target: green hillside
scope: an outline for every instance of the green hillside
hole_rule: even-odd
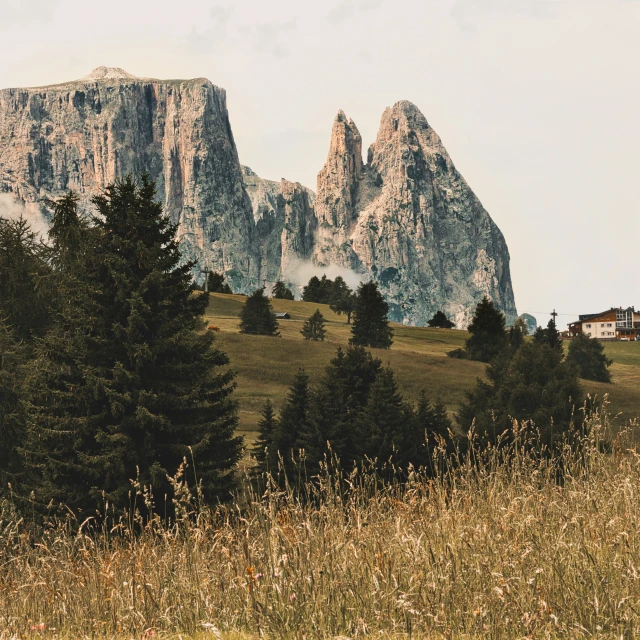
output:
[[[280,321],[281,338],[239,334],[239,316],[245,297],[237,295],[211,294],[206,320],[221,330],[216,334],[218,343],[230,357],[232,366],[237,372],[237,399],[240,405],[240,428],[251,442],[264,402],[270,398],[278,410],[295,373],[302,366],[314,381],[320,376],[339,345],[347,346],[351,330],[344,317],[333,313],[327,305],[283,300],[272,300],[273,311],[290,313],[292,319]],[[456,412],[465,395],[484,374],[485,367],[482,363],[446,358],[446,352],[463,345],[468,335],[466,331],[409,327],[394,323],[394,342],[390,350],[371,349],[374,355],[393,368],[405,398],[415,401],[423,388],[433,399],[441,398],[451,414]],[[614,384],[610,385],[584,381],[584,387],[589,393],[609,394],[612,411],[621,413],[620,421],[640,415],[640,342],[628,343],[607,343],[605,349],[614,362],[612,370]],[[303,321],[319,308],[327,320],[325,342],[305,342],[300,333]]]

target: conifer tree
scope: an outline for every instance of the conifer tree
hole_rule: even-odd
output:
[[[389,307],[379,290],[376,282],[369,282],[360,284],[358,289],[355,304],[352,330],[351,344],[389,349],[392,343],[393,331],[389,325],[388,316]]]
[[[583,394],[573,366],[564,362],[561,354],[545,341],[525,341],[512,357],[506,349],[499,358],[493,360],[487,370],[488,382],[478,381],[475,389],[469,393],[458,416],[461,428],[467,431],[475,418],[476,430],[482,443],[491,443],[495,445],[504,433],[508,442],[513,420],[533,422],[541,435],[541,442],[552,451],[566,434],[574,428],[574,409],[583,404]]]
[[[446,408],[441,400],[432,403],[423,390],[420,396],[413,421],[407,421],[407,425],[413,429],[409,440],[405,446],[408,451],[414,451],[414,457],[408,460],[416,467],[423,466],[432,475],[436,475],[443,470],[441,466],[434,466],[434,454],[444,441],[445,447],[445,456],[450,455],[454,449],[454,444],[450,436],[451,425]]]
[[[367,402],[359,416],[357,427],[357,433],[365,455],[373,459],[377,458],[379,463],[383,464],[392,458],[396,464],[402,464],[408,462],[408,451],[403,451],[403,446],[408,443],[404,442],[403,432],[404,426],[408,419],[403,401],[396,384],[393,372],[389,367],[379,370],[369,392]]]
[[[607,383],[611,383],[611,375],[609,369],[613,361],[605,356],[603,343],[582,333],[574,337],[569,344],[567,359],[568,363],[576,367],[581,378],[591,380]]]
[[[451,322],[443,311],[439,310],[434,315],[428,322],[428,326],[434,328],[445,328],[450,329],[455,327],[455,323]]]
[[[492,301],[485,296],[481,302],[477,305],[474,316],[468,330],[471,335],[466,341],[465,348],[469,358],[483,362],[488,362],[502,350],[507,341],[505,329],[505,317],[494,305]]]
[[[297,373],[291,386],[284,404],[281,409],[280,416],[274,438],[275,448],[283,458],[286,471],[293,469],[292,458],[296,456],[298,450],[302,445],[300,435],[308,429],[309,409],[310,400],[309,377],[304,370],[300,369]]]
[[[309,281],[307,285],[303,289],[302,300],[306,302],[311,302],[320,303],[322,294],[321,293],[321,286],[319,278],[316,276],[312,276]]]
[[[301,441],[306,454],[307,468],[311,473],[317,472],[319,463],[328,452],[327,441],[331,444],[332,451],[341,461],[344,468],[348,469],[354,460],[361,459],[365,452],[362,442],[357,433],[357,426],[360,414],[368,402],[371,388],[383,363],[361,346],[351,346],[346,351],[339,347],[336,355],[330,362],[312,398],[312,406],[307,428],[303,433]]]
[[[21,401],[21,395],[22,379],[20,365],[24,351],[15,341],[10,330],[4,323],[0,322],[0,471],[0,497],[3,495],[9,482],[16,488],[16,478],[20,475],[23,465],[17,449],[23,444],[24,432],[24,418]]]
[[[546,328],[538,327],[533,337],[536,342],[546,344],[557,352],[562,357],[564,354],[563,343],[553,318],[549,320]]]
[[[251,451],[257,463],[256,469],[256,473],[270,472],[274,473],[277,467],[277,454],[275,438],[278,427],[278,422],[275,415],[271,401],[267,400],[264,406],[261,418],[258,424],[258,436]]]
[[[229,284],[225,282],[225,276],[217,272],[210,271],[208,275],[208,288],[209,292],[214,293],[231,294],[233,293]]]
[[[351,324],[351,318],[355,305],[355,301],[356,297],[352,290],[348,287],[346,283],[342,277],[338,276],[333,283],[332,299],[330,303],[331,310],[338,315],[345,314],[347,318],[347,324]]]
[[[305,340],[324,341],[326,330],[324,327],[326,320],[318,308],[304,323],[301,332]]]
[[[29,340],[44,333],[49,325],[51,307],[56,303],[52,299],[52,292],[50,288],[50,269],[48,264],[49,250],[30,228],[26,220],[8,220],[0,217],[0,318],[18,340]]]
[[[129,177],[110,186],[94,202],[100,215],[93,218],[95,232],[87,234],[83,242],[90,243],[79,254],[82,266],[76,282],[81,291],[73,305],[63,305],[60,320],[38,345],[37,357],[30,369],[29,431],[25,452],[30,468],[37,474],[36,497],[42,501],[62,502],[75,511],[90,513],[106,499],[118,509],[131,507],[130,481],[138,477],[141,483],[153,486],[156,498],[172,492],[166,475],[174,475],[185,456],[192,466],[188,482],[195,491],[196,477],[209,501],[225,497],[233,482],[231,473],[242,452],[242,440],[234,435],[238,417],[231,396],[234,384],[226,355],[214,346],[211,332],[202,332],[206,296],[192,296],[191,262],[181,264],[175,225],[171,224],[156,199],[154,183],[144,175],[139,184]]]
[[[283,281],[277,281],[272,289],[272,297],[275,299],[279,299],[294,300],[294,296],[291,290],[287,287]]]
[[[258,288],[252,295],[248,297],[241,311],[241,318],[240,329],[242,333],[275,336],[279,336],[278,323],[274,314],[269,300],[264,294],[264,288]]]

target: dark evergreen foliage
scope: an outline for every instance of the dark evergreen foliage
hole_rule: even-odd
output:
[[[275,336],[279,335],[278,328],[278,323],[271,307],[270,301],[264,294],[264,288],[259,288],[252,295],[248,297],[241,311],[241,318],[240,329],[242,333],[251,334],[268,335]]]
[[[208,275],[208,291],[212,293],[230,294],[234,293],[229,285],[225,280],[225,276],[217,272],[210,271]]]
[[[302,300],[308,302],[313,302],[321,304],[331,304],[334,297],[334,282],[323,275],[321,279],[315,276],[310,279],[308,283],[303,289],[303,293]]]
[[[0,319],[11,331],[17,340],[28,340],[36,336],[43,335],[49,325],[51,309],[56,304],[52,297],[48,249],[31,230],[25,219],[11,220],[0,218]]]
[[[207,296],[192,296],[191,263],[181,264],[175,226],[171,224],[156,201],[154,184],[145,176],[138,185],[131,177],[115,183],[94,201],[100,215],[95,217],[93,231],[84,235],[83,246],[76,254],[78,271],[75,283],[79,289],[73,304],[63,305],[57,325],[38,344],[36,357],[29,368],[29,432],[24,451],[34,479],[37,501],[64,502],[71,510],[91,514],[107,500],[118,509],[132,507],[131,480],[137,477],[142,484],[153,486],[156,499],[172,492],[166,475],[174,475],[185,457],[191,466],[189,483],[195,492],[196,476],[208,501],[224,498],[234,481],[230,473],[241,456],[242,440],[234,435],[237,422],[236,408],[231,396],[234,384],[226,355],[215,347],[212,332],[201,332]],[[170,513],[170,506],[161,505],[158,511]]]
[[[388,316],[389,307],[374,281],[360,284],[357,292],[354,311],[354,317],[351,331],[352,335],[350,342],[357,345],[388,349],[392,343],[393,331],[389,325]]]
[[[25,351],[14,339],[12,333],[7,326],[0,322],[0,497],[6,492],[9,482],[16,486],[16,481],[21,475],[23,467],[22,459],[18,454],[18,448],[23,444],[25,423],[21,401],[22,371],[20,367]]]
[[[606,357],[602,343],[582,333],[572,339],[569,344],[567,362],[576,366],[581,378],[607,383],[611,383],[611,375],[609,369],[613,361]]]
[[[514,355],[506,348],[491,363],[487,370],[488,382],[479,381],[475,389],[470,393],[458,416],[459,423],[463,430],[469,429],[474,419],[481,443],[496,444],[505,432],[508,442],[513,419],[523,422],[530,420],[540,432],[541,442],[553,451],[564,435],[572,431],[577,420],[573,409],[582,407],[583,393],[578,381],[575,368],[564,361],[558,350],[543,341],[524,341]]]
[[[334,280],[333,287],[332,299],[330,303],[330,309],[339,315],[345,314],[347,318],[347,324],[351,324],[351,318],[355,305],[356,297],[352,290],[347,285],[345,281],[339,276]]]
[[[549,321],[546,328],[538,327],[533,336],[534,341],[539,343],[546,344],[551,348],[558,352],[561,357],[564,355],[563,343],[555,323],[552,317]]]
[[[276,473],[277,467],[277,445],[275,439],[278,428],[278,422],[275,415],[271,401],[267,400],[264,406],[261,418],[258,424],[258,435],[252,448],[251,452],[257,463],[254,473],[258,474],[264,472]]]
[[[302,436],[300,444],[305,449],[308,469],[312,473],[317,473],[320,463],[329,452],[327,442],[331,443],[332,452],[341,460],[345,468],[350,468],[353,462],[361,459],[366,452],[357,432],[358,416],[368,402],[371,387],[376,379],[382,363],[361,346],[352,346],[345,350],[338,348],[336,355],[327,367],[313,396],[308,429]]]
[[[428,322],[428,326],[434,328],[443,328],[450,329],[455,327],[455,323],[451,322],[443,311],[439,310],[434,315]]]
[[[283,281],[277,281],[272,289],[272,297],[276,299],[294,300],[294,296],[291,290],[286,286]]]
[[[283,458],[285,470],[289,472],[293,469],[293,461],[302,444],[303,434],[308,433],[310,399],[309,378],[305,371],[300,369],[295,377],[281,411],[274,437],[275,450],[279,452]]]
[[[502,350],[508,340],[505,330],[505,317],[494,305],[492,301],[485,296],[477,306],[471,323],[468,328],[470,335],[465,344],[465,349],[469,358],[483,362],[488,362]]]
[[[363,454],[370,458],[376,458],[381,464],[393,458],[396,463],[405,462],[401,458],[409,457],[403,447],[414,444],[405,442],[404,426],[414,418],[409,413],[398,390],[393,371],[389,368],[384,368],[379,370],[369,392],[367,401],[358,417],[357,429],[359,445]]]
[[[326,320],[318,308],[304,323],[301,332],[305,340],[324,341],[326,330],[324,327]]]

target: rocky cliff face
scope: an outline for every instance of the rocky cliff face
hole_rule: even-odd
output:
[[[403,100],[384,111],[375,143],[369,148],[367,163],[363,167],[359,154],[361,142],[356,126],[340,112],[335,120],[327,163],[318,176],[317,212],[319,231],[314,257],[319,264],[335,262],[378,280],[390,306],[393,319],[422,325],[440,308],[460,327],[467,324],[478,301],[487,294],[512,322],[517,317],[509,270],[509,253],[502,234],[453,164],[439,137],[414,105]]]
[[[393,319],[422,325],[440,308],[460,326],[465,326],[482,295],[490,296],[511,322],[517,317],[509,273],[509,255],[503,236],[452,163],[439,138],[415,105],[402,101],[384,112],[375,144],[370,146],[366,165],[362,158],[362,139],[355,124],[340,111],[334,122],[327,162],[318,175],[317,196],[297,182],[264,180],[240,164],[228,117],[225,92],[204,79],[165,81],[134,77],[120,69],[101,67],[82,80],[54,86],[0,91],[0,204],[6,208],[6,198],[21,204],[25,213],[46,213],[44,198],[57,198],[71,188],[80,195],[83,207],[90,208],[90,198],[119,176],[147,172],[156,181],[159,197],[178,228],[184,257],[199,260],[200,266],[225,273],[234,290],[249,292],[266,281],[300,282],[300,266],[314,262],[320,271],[331,264],[356,271],[363,279],[376,278],[389,302]]]
[[[253,210],[256,227],[256,243],[260,256],[260,268],[261,278],[269,284],[281,279],[292,285],[295,291],[298,278],[297,274],[301,262],[306,262],[311,259],[317,225],[313,206],[315,199],[313,192],[300,184],[283,179],[279,182],[267,180],[259,177],[249,167],[243,167],[244,182],[253,206]]]
[[[56,198],[71,188],[81,196],[83,205],[88,208],[90,198],[116,178],[131,173],[148,172],[156,182],[159,195],[173,221],[178,223],[183,252],[189,258],[199,258],[200,266],[226,272],[236,288],[245,288],[259,277],[259,262],[255,246],[255,228],[251,204],[243,184],[241,169],[228,117],[225,92],[205,79],[165,81],[134,77],[120,69],[101,67],[79,81],[48,87],[0,90],[0,190],[31,208],[36,205],[43,209],[42,198]]]

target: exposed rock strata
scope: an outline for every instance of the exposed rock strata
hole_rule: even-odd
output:
[[[177,223],[184,256],[199,259],[201,266],[224,272],[235,290],[248,292],[266,281],[298,282],[300,263],[314,262],[320,268],[332,264],[358,271],[362,278],[376,278],[390,304],[393,319],[422,325],[440,308],[459,326],[465,326],[482,295],[489,295],[511,322],[517,317],[509,273],[509,254],[502,234],[454,166],[436,133],[413,104],[401,101],[384,112],[375,144],[370,146],[366,165],[362,159],[362,139],[355,124],[340,111],[334,121],[327,163],[318,175],[317,196],[297,182],[271,182],[240,166],[227,112],[225,92],[204,79],[165,81],[135,77],[120,69],[101,67],[79,81],[54,86],[0,91],[0,193],[21,203],[27,212],[45,211],[44,199],[58,197],[70,189],[79,193],[84,208],[89,206],[90,198],[119,176],[148,172],[157,183],[158,194],[172,220]]]
[[[263,179],[258,176],[248,167],[243,167],[245,185],[252,202],[256,229],[256,238],[260,253],[260,270],[262,279],[270,284],[281,278],[297,290],[299,286],[297,272],[301,261],[307,261],[311,259],[315,238],[316,220],[313,208],[315,197],[313,192],[300,184],[283,179],[279,182]]]
[[[234,286],[241,289],[259,277],[251,204],[243,185],[241,169],[228,117],[225,92],[205,79],[166,81],[136,78],[119,69],[100,68],[80,81],[47,87],[0,90],[0,192],[7,192],[26,205],[57,197],[70,189],[80,194],[84,206],[111,181],[126,174],[148,172],[156,182],[159,195],[173,221],[178,223],[183,252],[188,258],[199,258],[200,265],[227,272]]]
[[[404,100],[385,110],[375,143],[369,148],[366,166],[359,164],[360,137],[354,124],[341,111],[335,119],[327,164],[318,176],[318,196],[316,208],[321,230],[314,257],[319,264],[335,262],[378,280],[391,307],[393,319],[422,325],[440,308],[459,326],[467,325],[477,301],[488,294],[511,322],[517,317],[509,270],[509,253],[502,234],[453,164],[439,137],[414,105]]]

